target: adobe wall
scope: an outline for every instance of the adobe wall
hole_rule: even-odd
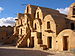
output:
[[[67,43],[68,44],[67,49],[68,47],[68,51],[73,50],[75,49],[75,42],[74,44],[75,40],[75,32],[70,29],[66,29],[62,31],[61,31],[57,37],[56,42],[57,40],[56,45],[56,49],[59,51],[64,51],[63,47],[64,49],[64,45],[65,43],[63,41],[65,40],[63,38],[65,37],[66,38],[67,36],[67,40],[65,41],[69,41]]]
[[[0,41],[2,41],[2,42],[9,38],[13,33],[14,31],[14,27],[9,26],[7,27],[3,26],[1,27],[0,28]]]

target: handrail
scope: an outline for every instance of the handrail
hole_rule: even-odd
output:
[[[18,39],[18,42],[22,39],[24,35],[22,37]]]
[[[28,30],[27,34],[23,35],[20,39],[19,37],[18,44],[21,40],[25,39],[23,38],[27,36],[26,35],[30,32]]]
[[[18,40],[18,44],[20,44],[21,40],[22,42],[24,38],[25,40],[25,38],[28,34],[30,30],[27,30],[29,31]],[[29,28],[31,28],[30,26]]]

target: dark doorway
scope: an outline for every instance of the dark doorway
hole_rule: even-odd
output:
[[[52,37],[48,37],[48,48],[52,48]]]
[[[63,39],[63,50],[68,50],[68,36],[64,36]]]
[[[38,35],[37,40],[38,38],[38,44],[42,44],[42,34],[41,31]]]
[[[28,47],[33,48],[34,46],[34,37],[31,37],[30,40],[30,45],[29,43],[30,46]]]
[[[34,37],[32,37],[32,49],[34,46]]]
[[[71,29],[74,30],[74,23],[71,23]]]

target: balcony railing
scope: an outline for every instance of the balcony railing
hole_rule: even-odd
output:
[[[44,31],[50,33],[55,33],[50,29],[48,29],[46,30]]]

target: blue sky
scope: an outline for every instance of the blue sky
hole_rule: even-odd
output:
[[[0,13],[0,18],[5,17],[16,17],[16,14],[19,13],[23,13],[26,6],[27,5],[21,5],[24,4],[29,4],[41,6],[55,9],[58,8],[66,8],[67,7],[74,2],[75,2],[74,0],[0,0],[0,7],[2,7],[4,9],[3,12]]]
[[[62,9],[60,10],[64,9],[63,10],[66,8],[67,9],[71,4],[75,2],[75,0],[0,0],[0,11],[1,9],[0,14],[0,19],[5,18],[5,19],[9,18],[13,17],[12,18],[17,16],[17,13],[24,13],[24,12],[26,5],[21,5],[24,4],[30,4],[39,6],[51,8],[56,9],[58,8],[58,10]],[[1,22],[1,21],[0,20],[0,22]]]

